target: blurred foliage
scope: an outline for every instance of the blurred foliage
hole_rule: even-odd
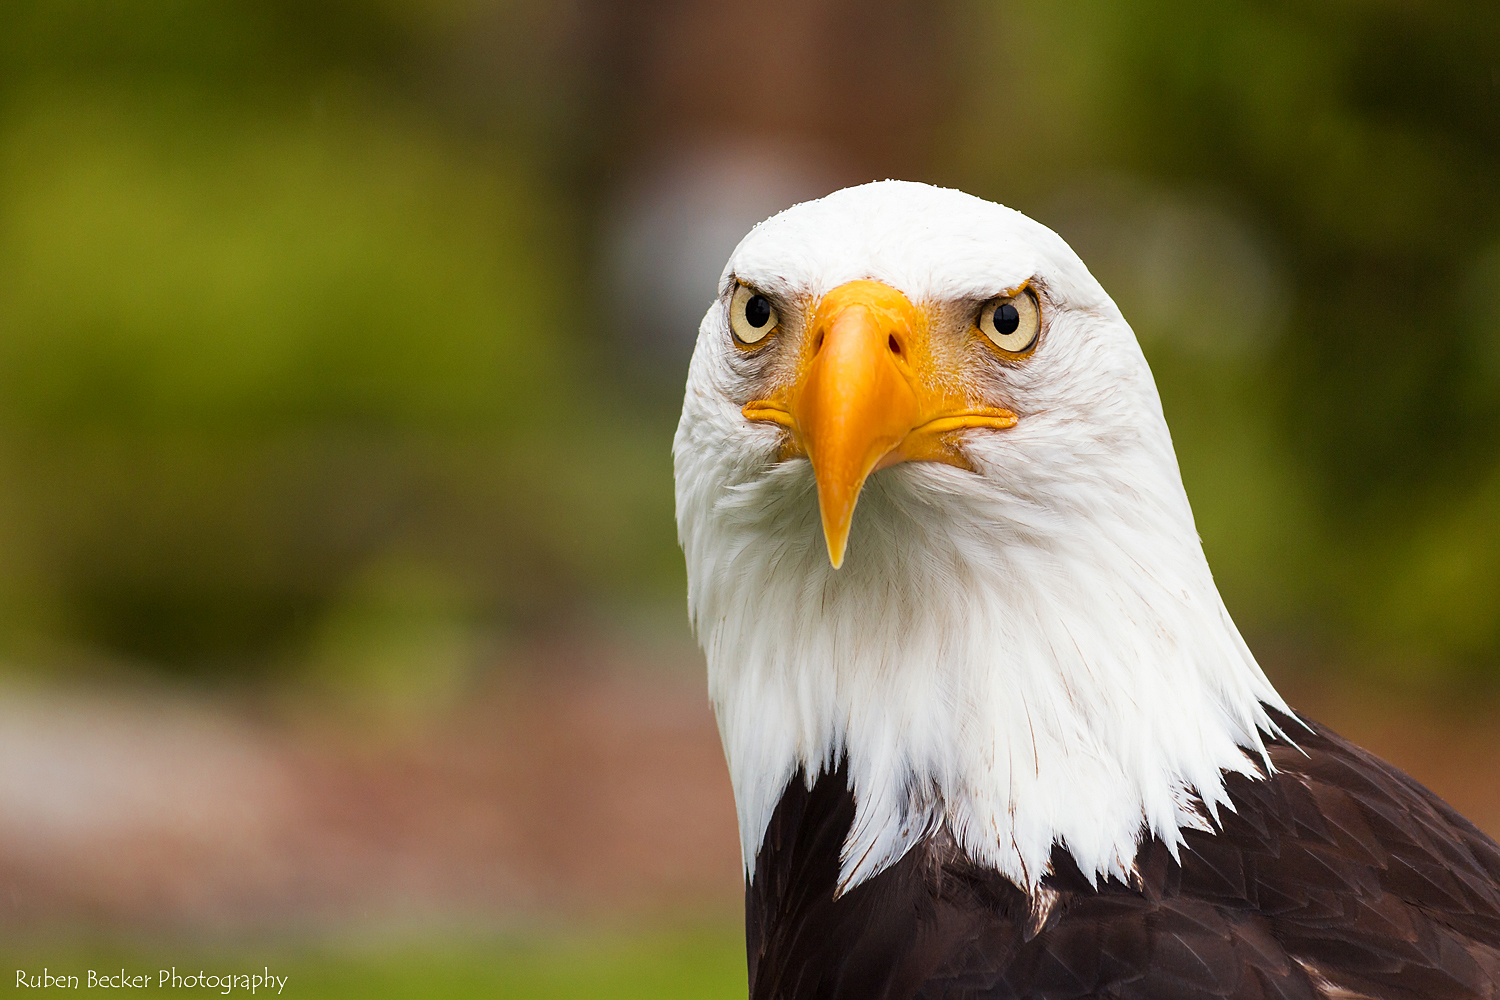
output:
[[[630,58],[578,25],[624,23],[614,7],[440,0],[159,0],[125,9],[92,0],[14,0],[0,36],[0,646],[14,662],[122,659],[202,674],[291,670],[336,684],[408,692],[411,676],[458,677],[509,629],[566,620],[581,608],[680,601],[681,573],[673,540],[666,389],[599,333],[590,236],[624,140],[611,131],[632,99],[597,68]],[[1500,23],[1492,5],[1036,0],[977,0],[931,8],[955,48],[954,99],[925,176],[1015,205],[1057,228],[1095,269],[1137,328],[1158,377],[1206,545],[1233,612],[1251,634],[1288,633],[1351,644],[1388,669],[1441,678],[1500,675]],[[642,8],[640,17],[674,17],[671,4]]]
[[[662,446],[631,427],[589,427],[602,394],[572,355],[570,289],[578,282],[575,214],[519,128],[497,137],[456,123],[451,103],[421,94],[424,47],[441,44],[461,21],[440,5],[159,2],[124,13],[108,4],[57,1],[13,4],[0,40],[0,618],[12,657],[44,661],[103,655],[200,673],[311,665],[334,679],[362,680],[471,657],[494,630],[565,613],[577,601],[629,585],[672,594],[669,464]]]

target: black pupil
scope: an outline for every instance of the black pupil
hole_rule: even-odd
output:
[[[1008,302],[1000,305],[996,308],[994,315],[994,325],[998,333],[1003,336],[1008,335],[1015,332],[1019,325],[1019,313],[1013,304]]]
[[[764,326],[769,321],[772,310],[770,302],[765,296],[756,295],[749,298],[745,307],[745,318],[751,326],[758,329]]]

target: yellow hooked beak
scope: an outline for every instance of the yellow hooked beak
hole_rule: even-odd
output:
[[[809,321],[795,381],[773,398],[753,401],[742,409],[746,419],[776,422],[790,431],[789,455],[807,455],[813,467],[828,554],[835,569],[842,565],[855,506],[864,483],[872,472],[904,461],[937,461],[971,470],[952,433],[974,427],[1009,428],[1017,422],[1016,414],[1006,409],[968,405],[959,374],[938,369],[925,316],[901,292],[880,282],[861,280],[839,286],[820,299]]]

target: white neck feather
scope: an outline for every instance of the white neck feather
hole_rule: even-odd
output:
[[[1252,755],[1264,759],[1260,730],[1275,731],[1262,703],[1286,709],[1244,643],[1221,601],[1199,544],[1154,390],[1136,394],[1128,432],[1077,455],[1079,437],[1065,415],[1035,417],[971,453],[980,475],[930,463],[899,465],[872,476],[861,495],[844,568],[832,570],[822,543],[811,466],[804,460],[774,463],[775,432],[747,428],[699,358],[677,440],[679,527],[689,570],[690,614],[707,654],[710,689],[734,785],[747,875],[779,797],[800,767],[810,781],[845,755],[856,804],[856,819],[843,849],[842,892],[895,862],[926,833],[945,823],[968,856],[1032,890],[1046,873],[1054,842],[1066,847],[1087,875],[1126,878],[1142,834],[1153,834],[1176,850],[1183,828],[1202,827],[1225,801],[1223,772],[1255,773]]]

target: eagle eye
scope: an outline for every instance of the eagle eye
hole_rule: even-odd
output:
[[[758,344],[777,328],[779,317],[769,298],[749,286],[738,285],[730,304],[730,328],[737,342],[747,346]]]
[[[1034,293],[1028,288],[1016,294],[991,300],[982,307],[976,319],[976,325],[987,340],[1006,357],[1025,356],[1034,348],[1040,332],[1040,308]]]

